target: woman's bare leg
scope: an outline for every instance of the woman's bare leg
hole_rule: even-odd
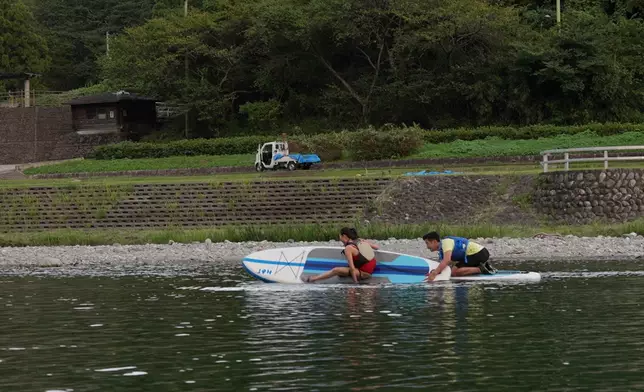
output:
[[[340,276],[345,277],[350,275],[350,271],[349,267],[336,267],[332,269],[332,270],[314,277],[309,277],[306,282],[314,282],[318,280],[321,280],[328,279],[335,276]]]

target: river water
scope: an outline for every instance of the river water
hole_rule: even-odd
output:
[[[1,279],[0,391],[293,391],[430,389],[444,391],[623,391],[644,390],[644,267],[635,263],[539,264],[529,269],[546,272],[541,282],[528,284],[439,283],[432,286],[404,286],[394,287],[303,285],[293,286],[269,285],[251,280],[236,263],[224,263],[188,276],[125,276],[5,275]]]

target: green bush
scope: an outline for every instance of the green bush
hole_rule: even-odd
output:
[[[321,159],[324,162],[336,161],[342,159],[345,147],[346,133],[330,133],[328,134],[322,134],[307,136],[302,136],[298,137],[296,142],[304,148],[308,152],[317,154]],[[291,145],[289,142],[289,148]]]
[[[352,134],[347,144],[349,154],[353,160],[362,161],[390,159],[395,159],[408,156],[419,150],[423,145],[423,130],[417,127],[403,128],[390,128],[379,131],[371,127]]]
[[[275,140],[281,140],[282,137],[254,136],[208,139],[196,139],[173,141],[165,143],[124,142],[96,147],[86,158],[103,160],[122,159],[161,158],[176,156],[221,155],[235,155],[256,153],[258,145]],[[342,159],[344,147],[344,134],[340,133],[333,134],[322,134],[309,136],[301,135],[289,138],[289,142],[292,152],[315,153],[319,155],[324,162]]]

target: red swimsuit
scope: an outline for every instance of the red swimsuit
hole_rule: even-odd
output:
[[[373,274],[374,269],[375,271],[376,264],[376,260],[375,258],[362,265],[358,268],[359,270],[369,274]]]
[[[362,253],[359,254],[356,259],[355,255],[353,261],[355,266],[361,271],[372,275],[377,263],[375,258],[368,261]],[[355,243],[351,243],[347,244],[355,247],[358,251],[359,249]]]

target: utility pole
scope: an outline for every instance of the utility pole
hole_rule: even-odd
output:
[[[27,77],[24,81],[24,107],[30,107],[30,79],[28,75]]]
[[[188,55],[187,50],[186,48],[185,59],[185,78],[186,90],[187,92],[188,84]],[[188,116],[188,112],[186,109],[185,116],[185,137],[187,140],[188,136],[188,131],[189,123]],[[184,17],[188,17],[188,4],[189,0],[184,0]]]
[[[556,14],[557,24],[560,24],[561,20],[561,0],[556,0]],[[186,1],[187,3],[187,0]]]
[[[107,31],[106,34],[106,54],[109,58],[109,49],[110,51],[109,42],[110,37],[109,35],[109,31]]]

